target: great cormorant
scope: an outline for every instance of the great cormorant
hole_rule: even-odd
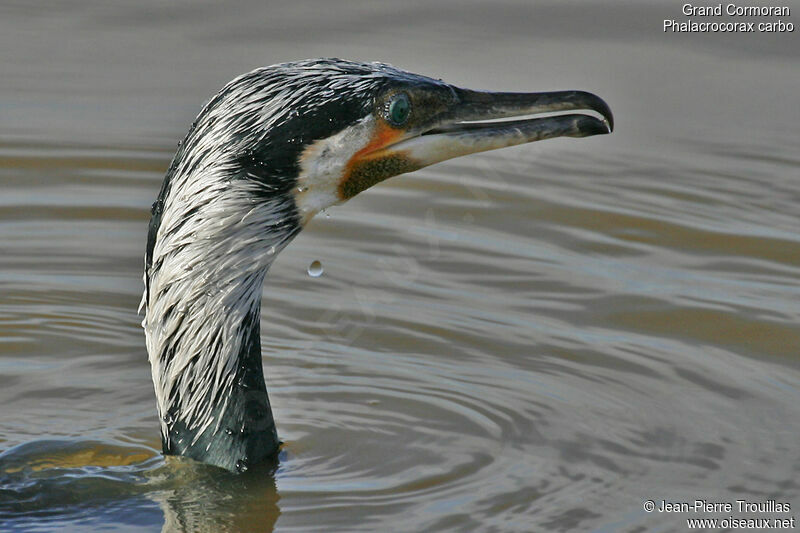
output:
[[[279,443],[263,375],[260,344],[260,312],[262,281],[275,257],[319,210],[343,202],[384,179],[462,155],[561,136],[580,137],[609,133],[613,127],[612,113],[604,101],[588,92],[508,93],[467,90],[379,63],[362,63],[333,59],[314,59],[260,68],[232,80],[205,105],[175,154],[151,213],[145,260],[144,327],[157,400],[164,453],[186,456],[237,472],[275,456]],[[604,118],[582,114],[551,114],[573,109],[590,109]],[[497,121],[536,113],[552,113],[545,117]]]

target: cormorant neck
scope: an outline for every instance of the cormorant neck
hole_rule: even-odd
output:
[[[224,280],[222,284],[210,283],[207,278],[208,272],[199,275],[208,288],[202,296],[179,302],[169,308],[161,308],[163,312],[150,330],[149,338],[160,339],[159,357],[152,363],[161,421],[163,450],[165,454],[181,455],[228,469],[241,471],[276,454],[279,444],[264,378],[260,345],[260,316],[261,288],[266,269],[240,279]],[[187,291],[172,283],[167,291],[185,295]],[[148,315],[148,327],[155,316]]]
[[[260,311],[263,280],[274,258],[299,231],[292,205],[278,196],[255,202],[231,186],[208,202],[165,202],[149,257],[143,303],[146,307],[145,330],[160,421],[164,454],[182,455],[231,470],[243,470],[276,454],[279,444],[263,374],[260,345]]]
[[[220,388],[213,391],[188,390],[189,396],[171,404],[162,418],[167,433],[162,435],[163,453],[184,456],[232,470],[243,472],[251,465],[260,463],[277,453],[279,444],[264,377],[260,344],[260,305],[245,316],[238,330],[241,334],[239,341],[239,352],[234,356],[210,352],[206,355],[198,358],[190,364],[198,365],[201,359],[211,360],[225,356],[234,372]],[[182,416],[181,410],[184,406],[198,403],[205,404],[201,412],[195,413],[194,418]],[[196,368],[183,370],[193,374],[204,369]],[[205,421],[210,421],[210,425],[203,427]]]

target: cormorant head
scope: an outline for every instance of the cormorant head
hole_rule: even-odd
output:
[[[578,91],[543,93],[492,93],[459,88],[438,80],[406,72],[382,63],[364,64],[332,59],[285,64],[262,70],[266,78],[285,76],[289,86],[296,88],[287,105],[286,121],[271,130],[270,137],[295,141],[296,152],[291,157],[297,165],[297,181],[293,196],[302,225],[325,207],[343,202],[375,184],[390,177],[415,170],[454,157],[559,136],[579,137],[609,133],[613,127],[613,116],[604,101],[589,93]],[[573,109],[593,109],[604,118],[581,114],[499,121],[495,120],[539,113]],[[275,156],[264,152],[263,157]]]
[[[541,93],[498,93],[462,89],[432,78],[406,72],[383,63],[360,63],[335,59],[316,59],[276,65],[255,70],[230,82],[203,110],[176,156],[172,170],[177,173],[189,163],[189,171],[208,164],[223,168],[219,175],[225,179],[242,179],[252,182],[254,195],[271,196],[290,193],[300,227],[322,209],[343,202],[384,179],[461,155],[560,136],[580,137],[611,132],[614,120],[607,104],[595,95],[580,91]],[[602,119],[582,113],[512,120],[495,120],[584,108],[601,114]]]
[[[314,99],[310,107],[299,103],[300,115],[286,124],[287,130],[300,132],[319,127],[319,134],[305,137],[299,159],[298,179],[294,199],[303,224],[327,206],[343,202],[375,184],[390,177],[415,170],[453,157],[559,136],[581,137],[609,133],[613,127],[613,117],[607,104],[595,95],[580,90],[545,93],[492,93],[459,88],[437,80],[403,71],[382,63],[362,64],[336,60],[291,64],[301,77],[305,76],[322,97]],[[536,113],[565,111],[573,109],[590,109],[602,115],[602,119],[583,114],[496,121]]]

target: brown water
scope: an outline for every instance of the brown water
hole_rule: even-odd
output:
[[[644,512],[644,500],[779,501],[792,503],[791,513],[750,515],[759,518],[800,516],[800,234],[799,34],[662,34],[662,18],[682,19],[680,4],[551,2],[403,2],[236,4],[8,2],[0,5],[0,495],[0,531],[686,531],[685,517],[728,516],[716,513],[682,515]],[[265,371],[284,450],[278,467],[237,476],[161,456],[154,400],[138,307],[148,211],[176,145],[205,100],[231,78],[257,66],[318,55],[382,61],[464,86],[500,90],[587,89],[605,97],[617,116],[618,131],[606,137],[555,140],[447,162],[383,184],[317,220],[281,255],[268,276],[262,327]],[[313,260],[323,263],[321,278],[306,273]]]

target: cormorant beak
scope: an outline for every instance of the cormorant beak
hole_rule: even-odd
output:
[[[556,137],[583,137],[610,133],[613,129],[613,115],[608,105],[596,95],[581,91],[569,91],[532,93],[483,92],[454,88],[458,101],[448,119],[426,131],[386,147],[388,151],[403,155],[416,163],[420,168],[445,160],[473,153],[491,150]],[[601,115],[602,119],[586,114],[564,114],[533,118],[521,118],[510,120],[497,120],[536,114],[561,112],[568,110],[592,110]]]
[[[572,91],[537,93],[482,92],[452,87],[454,99],[430,121],[406,129],[385,124],[377,126],[367,145],[352,156],[338,186],[337,201],[344,201],[379,182],[396,175],[416,170],[455,157],[556,137],[582,137],[610,133],[613,128],[613,116],[609,107],[602,99],[588,92]],[[586,114],[551,114],[569,110],[590,110],[600,114],[602,118]],[[550,113],[550,115],[537,118],[528,115]]]

